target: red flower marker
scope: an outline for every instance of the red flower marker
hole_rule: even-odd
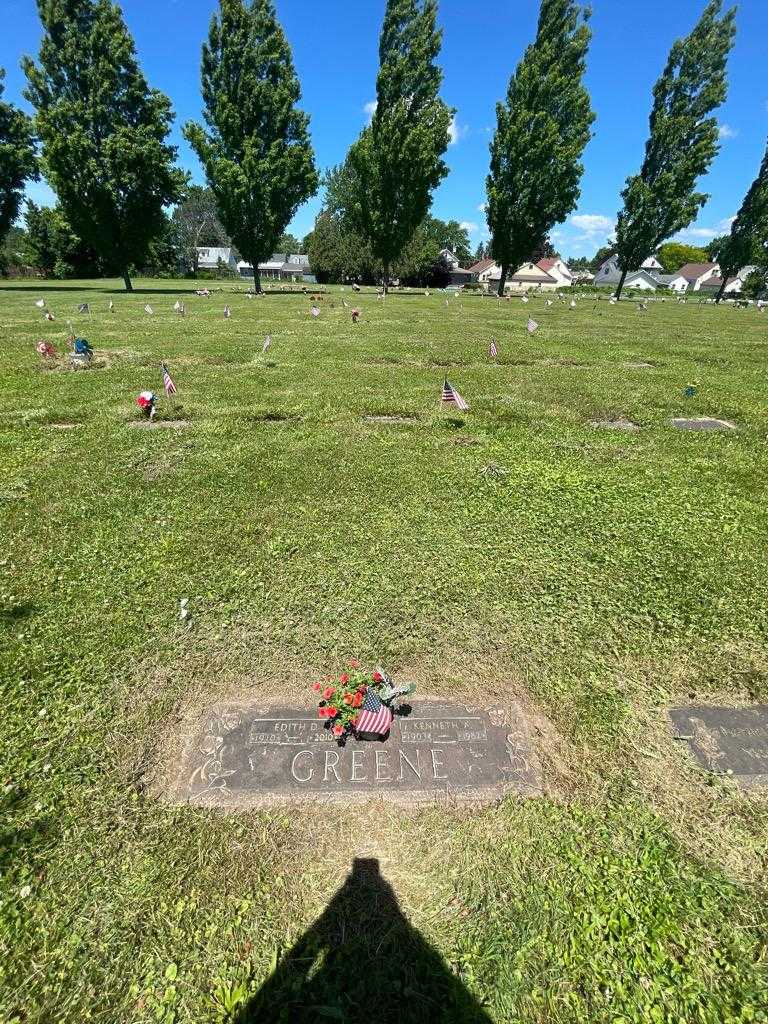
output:
[[[382,675],[379,671],[375,671],[373,674],[373,680],[378,683],[378,682],[382,682],[384,681],[384,677]]]
[[[321,691],[322,687],[320,683],[319,682],[315,682],[312,687],[313,690],[318,693]]]
[[[343,734],[344,730],[343,726],[340,724],[336,724],[332,730],[334,736],[339,737]]]
[[[360,665],[359,661],[355,660],[351,660],[349,664],[352,669],[357,669],[361,666]]]
[[[347,673],[343,673],[339,678],[340,683],[343,684],[347,684],[349,681],[349,676]]]
[[[327,686],[323,691],[323,699],[328,700],[332,698],[334,692],[333,687]]]

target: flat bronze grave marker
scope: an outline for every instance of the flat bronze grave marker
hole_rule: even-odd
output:
[[[745,789],[768,787],[768,705],[758,705],[747,708],[735,708],[706,706],[672,709],[670,717],[676,738],[687,741],[694,758],[707,770],[720,774],[729,773]]]
[[[185,750],[181,771],[173,796],[176,802],[239,809],[285,802],[384,799],[407,805],[450,799],[472,803],[490,803],[510,792],[531,795],[542,792],[539,764],[531,743],[529,726],[520,707],[478,709],[450,702],[414,701],[409,714],[396,716],[388,737],[382,741],[349,740],[341,747],[313,710],[227,702],[211,709]]]

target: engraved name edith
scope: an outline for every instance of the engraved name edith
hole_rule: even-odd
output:
[[[312,710],[228,704],[213,708],[188,748],[177,796],[189,803],[248,806],[285,799],[386,796],[404,802],[435,799],[447,795],[470,801],[493,800],[512,790],[527,794],[541,791],[539,769],[527,723],[518,707],[469,708],[456,703],[415,702],[409,714],[396,717],[386,741],[350,740],[341,748]]]

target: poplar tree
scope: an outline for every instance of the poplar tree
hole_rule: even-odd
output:
[[[220,0],[219,11],[211,20],[208,39],[202,50],[202,90],[207,130],[198,124],[188,123],[183,130],[202,163],[209,186],[215,194],[220,220],[244,259],[254,267],[254,289],[261,291],[258,264],[270,256],[299,206],[316,193],[319,182],[308,132],[309,117],[295,106],[302,96],[289,45],[270,0]]]
[[[768,243],[768,146],[757,177],[752,184],[732,225],[731,230],[718,254],[718,260],[721,270],[722,282],[716,300],[718,304],[722,299],[729,276],[735,273],[751,261],[756,250],[762,253],[763,261],[768,254],[766,247]]]
[[[12,105],[3,101],[5,71],[0,67],[0,241],[19,215],[24,183],[27,179],[38,177],[31,122],[27,115]]]
[[[580,159],[589,140],[594,116],[583,80],[591,33],[575,0],[542,0],[535,43],[530,44],[509,83],[506,102],[497,104],[497,128],[491,144],[490,172],[487,178],[487,220],[492,238],[490,252],[502,269],[498,292],[502,296],[510,268],[514,272],[546,239],[554,225],[564,220],[578,203],[583,166]]]
[[[619,215],[616,235],[619,264],[622,273],[616,294],[620,297],[627,274],[651,255],[662,241],[689,225],[709,198],[707,194],[694,191],[698,178],[707,171],[719,150],[717,119],[708,115],[725,100],[727,92],[726,65],[735,35],[735,8],[722,15],[722,0],[709,0],[700,20],[690,35],[673,43],[665,69],[653,90],[654,101],[650,119],[650,132],[640,173],[629,178],[622,194],[625,206]]]
[[[349,151],[348,161],[354,177],[347,210],[358,231],[367,239],[384,270],[384,285],[386,290],[392,265],[402,253],[431,207],[432,192],[449,172],[442,158],[449,144],[449,127],[454,112],[438,97],[443,75],[436,62],[441,47],[441,32],[436,28],[437,0],[388,0],[378,48],[380,63],[376,86],[377,104],[370,124]]]
[[[184,189],[185,175],[173,167],[177,149],[165,143],[172,121],[171,103],[163,93],[150,88],[138,64],[134,43],[117,5],[111,0],[37,0],[43,32],[38,64],[28,57],[22,62],[29,84],[24,96],[36,107],[35,127],[42,144],[42,169],[57,195],[64,213],[75,232],[97,252],[104,263],[121,273],[127,290],[131,290],[131,266],[144,260],[153,239],[165,229],[164,206],[178,200]]]

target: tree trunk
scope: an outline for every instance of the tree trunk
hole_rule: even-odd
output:
[[[503,297],[505,292],[505,288],[509,265],[505,263],[501,265],[501,274],[497,293],[499,297]]]
[[[384,268],[383,283],[383,294],[387,295],[388,291],[388,287],[390,271],[390,267],[387,263]]]
[[[127,269],[123,271],[122,276],[125,286],[126,292],[133,292],[133,287],[129,273]]]
[[[262,294],[262,289],[260,273],[258,269],[258,262],[254,260],[252,264],[254,272],[254,293],[258,294]]]
[[[723,274],[721,285],[718,292],[716,299],[716,304],[720,304],[724,294],[727,283],[727,275]]]
[[[616,299],[620,299],[623,289],[628,272],[625,268],[622,272],[620,280],[617,288],[615,294]]]

